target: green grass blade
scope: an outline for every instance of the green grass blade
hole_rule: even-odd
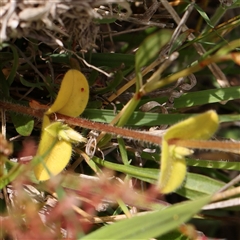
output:
[[[187,173],[187,176],[183,186],[176,191],[179,194],[187,198],[191,199],[195,199],[200,196],[204,196],[212,194],[219,190],[225,183],[199,174]],[[159,175],[159,169],[149,168],[143,168],[137,167],[130,165],[125,165],[113,163],[94,157],[93,160],[98,164],[102,166],[110,169],[116,171],[124,173],[141,180],[150,183],[155,184],[158,179]]]
[[[196,4],[194,4],[194,7],[199,13],[208,25],[210,28],[214,28],[214,26],[211,22],[209,18],[203,9]]]
[[[221,182],[212,178],[208,177],[198,174],[192,173],[188,173],[184,185],[176,191],[179,194],[189,199],[195,199],[201,196],[205,196],[217,192],[220,188],[224,186],[226,184],[223,182]]]
[[[168,30],[162,30],[153,34],[146,38],[140,46],[135,56],[135,61],[136,81],[136,86],[137,92],[142,85],[142,79],[141,70],[140,72],[141,67],[145,66],[156,58],[162,47],[169,42],[170,39],[172,34],[172,31]]]
[[[212,160],[200,160],[190,159],[186,159],[187,163],[189,166],[200,167],[208,168],[213,169],[217,169],[234,170],[239,171],[240,169],[240,162],[229,162],[226,160],[218,160],[220,161]]]
[[[106,226],[82,238],[82,240],[99,239],[137,239],[146,239],[158,237],[175,229],[183,223],[190,219],[193,215],[197,213],[200,209],[210,201],[210,196],[205,196],[205,197],[197,199],[193,201],[189,201],[174,205],[163,210],[151,213],[147,213],[146,215],[138,216],[115,223],[111,225]]]
[[[126,126],[131,126],[135,127],[144,126],[154,126],[164,124],[171,125],[188,118],[194,115],[192,114],[164,114],[145,112],[134,112],[131,116],[131,117],[126,124]],[[115,113],[111,110],[90,109],[86,109],[84,112],[83,116],[85,116],[89,119],[93,121],[106,123],[110,123],[114,118],[115,117]],[[226,122],[239,121],[240,119],[240,114],[235,114],[233,115],[219,115],[220,122]]]
[[[186,93],[174,100],[174,108],[177,108],[176,109],[189,107],[203,105],[201,104],[206,104],[215,103],[223,101],[228,101],[236,99],[240,99],[240,86],[236,86],[234,87],[224,88],[214,89],[210,89],[201,91],[193,92]],[[162,97],[158,98],[151,98],[151,101],[156,101],[160,103],[164,103],[168,100],[167,99],[166,97]],[[141,105],[144,104],[150,100],[148,99],[142,99],[140,102]]]

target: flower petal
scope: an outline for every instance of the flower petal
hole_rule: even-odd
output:
[[[37,152],[37,156],[43,157],[43,162],[41,162],[34,167],[34,173],[36,177],[39,181],[43,181],[47,180],[52,176],[54,176],[58,174],[65,168],[69,161],[71,157],[72,151],[72,146],[70,142],[63,140],[59,140],[58,132],[59,128],[62,124],[61,122],[58,122],[51,124],[48,116],[44,114],[43,120],[41,138],[38,148]],[[45,129],[50,129],[50,132],[49,132]],[[48,128],[52,125],[52,127]]]
[[[191,117],[170,127],[164,135],[164,137],[166,140],[179,138],[180,139],[204,140],[209,138],[215,133],[218,128],[219,124],[218,116],[216,112],[212,110],[211,110],[193,117]]]
[[[160,192],[166,194],[172,192],[181,186],[181,185],[185,178],[187,169],[185,159],[186,152],[181,156],[180,152],[175,153],[175,148],[178,148],[175,146],[169,146],[166,141],[164,141],[162,146],[161,165],[160,176],[158,184],[158,188]],[[192,153],[193,152],[188,152],[188,154]]]
[[[218,116],[215,111],[211,110],[204,113],[187,119],[169,128],[164,135],[162,139],[162,144],[161,165],[159,181],[157,186],[161,193],[169,193],[175,190],[180,187],[185,178],[186,174],[187,168],[185,160],[185,156],[187,156],[193,153],[193,151],[187,148],[174,145],[169,145],[168,142],[169,140],[174,139],[198,140],[210,138],[218,128]]]
[[[66,116],[75,117],[79,116],[85,109],[88,102],[89,96],[89,87],[88,82],[83,74],[79,71],[74,69],[70,69],[65,75],[62,81],[57,97],[54,102],[52,106],[47,110],[46,114],[50,114],[56,112],[66,115]]]

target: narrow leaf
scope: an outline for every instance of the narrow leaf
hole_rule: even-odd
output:
[[[205,196],[210,194],[214,194],[216,192],[225,185],[225,183],[209,177],[198,174],[192,173],[188,173],[185,181],[182,187],[175,191],[179,194],[190,199],[195,199],[201,196]]]
[[[187,221],[195,214],[206,204],[210,201],[210,197],[208,196],[193,201],[189,201],[174,205],[163,210],[151,213],[147,213],[146,215],[138,216],[115,223],[101,228],[86,236],[80,239],[83,240],[98,239],[116,239],[114,240],[123,239],[146,239],[159,237],[164,234],[169,232],[175,229],[183,223]]]
[[[146,38],[139,48],[136,54],[135,63],[136,71],[139,71],[140,68],[144,66],[155,58],[160,51],[162,47],[166,44],[167,44],[171,37],[172,33],[172,31],[168,30],[162,30],[158,32],[153,34]]]
[[[156,58],[162,47],[167,44],[171,37],[172,33],[172,31],[168,30],[162,30],[158,32],[153,34],[146,38],[139,48],[136,54],[135,59],[135,64],[136,78],[137,76],[136,82],[137,89],[138,91],[142,84],[142,76],[140,71],[141,67],[146,66],[148,62],[149,64],[155,58]]]
[[[35,87],[41,89],[39,90],[43,90],[43,86],[45,86],[45,83],[39,82],[33,83],[26,80],[22,77],[20,75],[20,81],[24,86],[31,87]]]

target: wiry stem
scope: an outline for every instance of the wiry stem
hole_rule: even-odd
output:
[[[176,140],[172,140],[171,139],[170,144],[175,144],[179,146],[190,148],[203,149],[209,149],[223,151],[239,154],[240,154],[240,142],[220,141],[211,141],[193,140],[184,140],[178,139]]]
[[[128,138],[137,139],[140,141],[149,142],[157,145],[161,144],[161,137],[148,134],[137,131],[127,129],[114,126],[96,122],[90,121],[86,119],[69,117],[61,114],[55,113],[52,117],[52,119],[57,120],[55,119],[64,120],[68,125],[80,126],[80,127],[98,131],[102,132],[106,132],[111,134],[118,135]],[[42,119],[45,111],[41,109],[35,109],[20,105],[7,102],[4,102],[0,100],[0,108],[11,111],[33,116],[39,119]]]
[[[114,126],[96,122],[90,121],[86,119],[69,117],[61,114],[55,114],[52,118],[53,120],[57,119],[55,118],[63,120],[68,124],[102,132],[106,132],[115,135],[119,135],[126,138],[136,139],[140,141],[146,142],[158,145],[161,145],[162,141],[162,137],[160,136],[151,135],[151,134]],[[240,154],[240,142],[230,142],[208,141],[187,140],[175,139],[169,140],[169,144],[175,144],[179,146],[192,148],[203,149],[207,149],[223,151],[236,153]],[[27,115],[33,116],[39,119],[42,119],[44,114],[44,110],[40,109],[35,109],[24,106],[2,101],[0,99],[0,108],[10,111],[12,111]]]

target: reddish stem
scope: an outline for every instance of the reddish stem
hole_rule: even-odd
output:
[[[111,134],[118,135],[128,138],[135,139],[146,142],[150,142],[154,144],[160,145],[162,140],[161,137],[152,135],[145,133],[128,129],[105,124],[91,121],[81,118],[75,118],[56,113],[52,117],[53,120],[57,118],[58,119],[64,120],[67,124],[81,127],[102,132],[106,132]],[[43,119],[44,111],[40,109],[34,109],[24,106],[11,103],[7,102],[0,101],[0,105],[3,109],[20,113],[33,116],[39,119]]]
[[[86,119],[69,117],[61,114],[56,114],[51,116],[53,120],[57,119],[55,118],[63,120],[68,124],[102,132],[106,132],[111,134],[123,136],[124,137],[155,144],[157,145],[161,145],[162,141],[161,137],[142,132],[137,131],[101,123],[90,121]],[[173,144],[184,147],[202,149],[209,149],[230,152],[240,154],[240,142],[230,142],[210,141],[194,140],[172,139],[167,142],[172,145]],[[24,114],[33,116],[39,119],[42,119],[44,114],[44,110],[40,109],[35,109],[24,106],[11,103],[7,102],[0,101],[0,107],[6,110],[12,111]]]

